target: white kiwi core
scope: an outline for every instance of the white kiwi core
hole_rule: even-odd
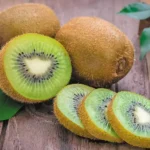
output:
[[[144,109],[140,107],[136,107],[135,110],[134,114],[136,118],[138,123],[143,124],[150,123],[150,113],[145,110]]]
[[[28,59],[27,58],[23,61],[25,61],[25,65],[26,63],[28,70],[29,68],[30,73],[37,75],[41,75],[47,72],[49,68],[50,68],[52,64],[51,60],[43,60],[38,57],[34,57],[36,58]]]

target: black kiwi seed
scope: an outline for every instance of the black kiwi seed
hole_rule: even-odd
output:
[[[79,101],[86,95],[83,93],[76,93],[78,94],[74,94],[73,101],[73,106],[76,111],[77,111],[79,103],[78,101]]]

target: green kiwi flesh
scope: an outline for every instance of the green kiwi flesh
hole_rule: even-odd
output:
[[[94,90],[93,88],[82,84],[73,84],[67,86],[60,91],[56,97],[54,104],[54,111],[57,118],[62,125],[74,133],[80,136],[84,137],[93,138],[85,129],[79,117],[77,112],[78,106],[84,97],[88,95],[92,90]]]
[[[21,35],[13,39],[9,42],[6,45],[2,50],[1,59],[3,66],[0,72],[1,76],[6,76],[8,81],[4,81],[2,77],[0,80],[1,88],[9,95],[18,100],[23,101],[14,95],[16,94],[10,92],[12,87],[15,92],[33,102],[47,100],[53,97],[66,85],[67,85],[71,77],[72,69],[70,59],[68,54],[62,45],[54,39],[47,36],[42,35],[33,33],[29,33],[27,34]]]
[[[99,139],[111,142],[115,142],[120,143],[122,142],[121,138],[118,136],[111,126],[108,120],[107,115],[107,107],[110,102],[112,99],[116,94],[116,93],[112,91],[107,89],[100,88],[92,91],[85,99],[82,105],[81,109],[82,109],[79,113],[82,119],[81,119],[84,125],[88,132],[96,138]]]
[[[108,107],[108,120],[109,118],[111,124],[114,129],[123,140],[132,145],[135,146],[146,148],[150,148],[150,101],[146,98],[140,95],[134,93],[128,92],[122,91],[124,92],[119,92],[115,97],[111,103]]]

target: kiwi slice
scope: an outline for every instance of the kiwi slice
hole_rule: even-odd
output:
[[[43,35],[32,33],[21,35],[13,39],[4,46],[0,54],[0,86],[4,92],[14,99],[19,101],[32,103],[41,102],[49,99],[55,96],[58,92],[60,90],[68,83],[71,77],[71,73],[72,69],[70,59],[68,54],[62,45],[54,39]]]
[[[108,118],[112,126],[117,133],[123,140],[132,145],[135,146],[146,148],[150,148],[150,101],[146,98],[140,95],[133,93],[124,91],[117,94],[111,103],[109,104],[108,109]]]
[[[84,99],[81,103],[78,110],[79,116],[84,126],[90,134],[94,136],[95,138],[107,141],[121,143],[122,141],[115,132],[108,121],[106,112],[107,108],[107,106],[116,93],[110,90],[101,88],[93,91],[86,97]]]
[[[79,84],[71,84],[73,85],[69,85],[62,89],[58,94],[54,102],[54,112],[57,118],[61,124],[69,130],[78,135],[84,137],[93,138],[86,130],[83,125],[79,117],[78,116],[77,110],[78,106],[83,98],[87,95],[93,90],[94,90],[93,88],[85,85]]]

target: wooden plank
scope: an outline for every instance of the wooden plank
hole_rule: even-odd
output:
[[[116,149],[123,150],[141,150],[140,148],[136,148],[126,144],[114,144],[101,141],[94,141],[82,138],[75,135],[68,131],[60,125],[50,110],[50,106],[44,106],[44,104],[37,108],[36,110],[34,106],[30,106],[26,107],[26,110],[21,112],[19,115],[11,119],[8,125],[7,131],[4,143],[3,148],[2,150],[30,150],[28,149],[37,150],[79,150],[77,149],[86,150],[118,150]]]
[[[127,144],[113,144],[101,141],[97,142],[78,137],[62,127],[57,121],[53,114],[52,109],[52,105],[40,104],[35,107],[32,105],[26,107],[25,111],[20,112],[17,116],[13,118],[9,121],[3,146],[2,150],[31,150],[75,150],[117,150],[115,149],[124,150],[142,150],[131,146]],[[83,1],[78,0],[74,1],[75,0],[66,1],[68,0],[57,0],[53,1],[45,0],[30,0],[30,2],[37,2],[46,4],[53,8],[56,12],[62,23],[63,24],[73,17],[80,16],[96,16],[101,17],[115,24],[126,33],[133,42],[137,50],[136,53],[136,62],[133,68],[129,74],[121,81],[117,85],[119,90],[130,90],[145,95],[149,95],[147,84],[146,82],[148,77],[147,74],[146,62],[141,62],[138,60],[139,54],[139,48],[137,32],[138,30],[138,21],[122,16],[114,14],[119,11],[123,6],[129,3],[136,2],[136,0],[125,0],[127,1],[119,0],[81,0]],[[22,1],[18,0],[9,1],[1,3],[2,7],[6,7],[11,5],[15,3],[28,2],[27,0]]]
[[[127,90],[139,93],[140,94],[144,95],[148,97],[149,97],[149,90],[148,75],[147,64],[145,60],[141,61],[139,59],[140,54],[139,41],[139,37],[137,33],[138,33],[138,21],[125,16],[117,16],[115,22],[116,25],[123,31],[124,31],[129,38],[133,43],[135,48],[135,61],[134,65],[131,70],[125,78],[121,80],[118,84],[118,87],[119,91],[122,90]],[[135,2],[135,0],[127,0],[125,1],[124,1],[123,5],[126,5],[130,3]],[[122,5],[120,0],[120,2],[115,6],[119,7],[115,9],[117,9],[121,8]]]
[[[112,22],[112,18],[113,14],[108,12],[113,11],[113,4],[114,0],[81,0],[70,0],[69,2],[66,0],[55,0],[55,3],[54,1],[44,0],[31,0],[31,2],[40,3],[48,5],[55,11],[60,20],[62,25],[72,18],[74,17],[83,16],[95,16],[104,18],[107,20]],[[105,8],[105,9],[102,8],[106,7]]]
[[[78,149],[87,150],[98,150],[99,148],[110,149],[115,150],[114,144],[96,142],[81,138],[74,135],[65,129],[58,123],[56,119],[53,115],[52,112],[49,112],[49,108],[44,106],[39,110],[42,112],[38,112],[38,110],[35,110],[34,106],[30,106],[26,108],[26,111],[22,111],[19,115],[10,120],[7,130],[7,132],[4,143],[3,150],[22,150],[20,149],[29,150],[29,149],[36,150],[69,150],[74,149],[74,150]],[[43,111],[46,110],[45,112]]]
[[[117,83],[117,89],[118,91],[125,90],[139,93],[148,97],[149,97],[149,84],[147,83],[148,79],[148,75],[146,63],[145,61],[141,62],[139,60],[139,46],[138,27],[138,21],[127,17],[126,16],[118,15],[117,17],[116,15],[114,22],[129,38],[132,41],[135,48],[135,62],[133,67],[126,77],[121,80],[121,81]],[[136,2],[136,0],[126,0],[122,4],[120,0],[117,4],[119,5],[115,5],[115,12],[117,12],[124,6],[129,4],[130,3]],[[132,147],[127,144],[121,144],[123,145],[119,145],[118,148],[120,150],[130,150],[128,149],[137,150],[142,150],[142,148]]]

